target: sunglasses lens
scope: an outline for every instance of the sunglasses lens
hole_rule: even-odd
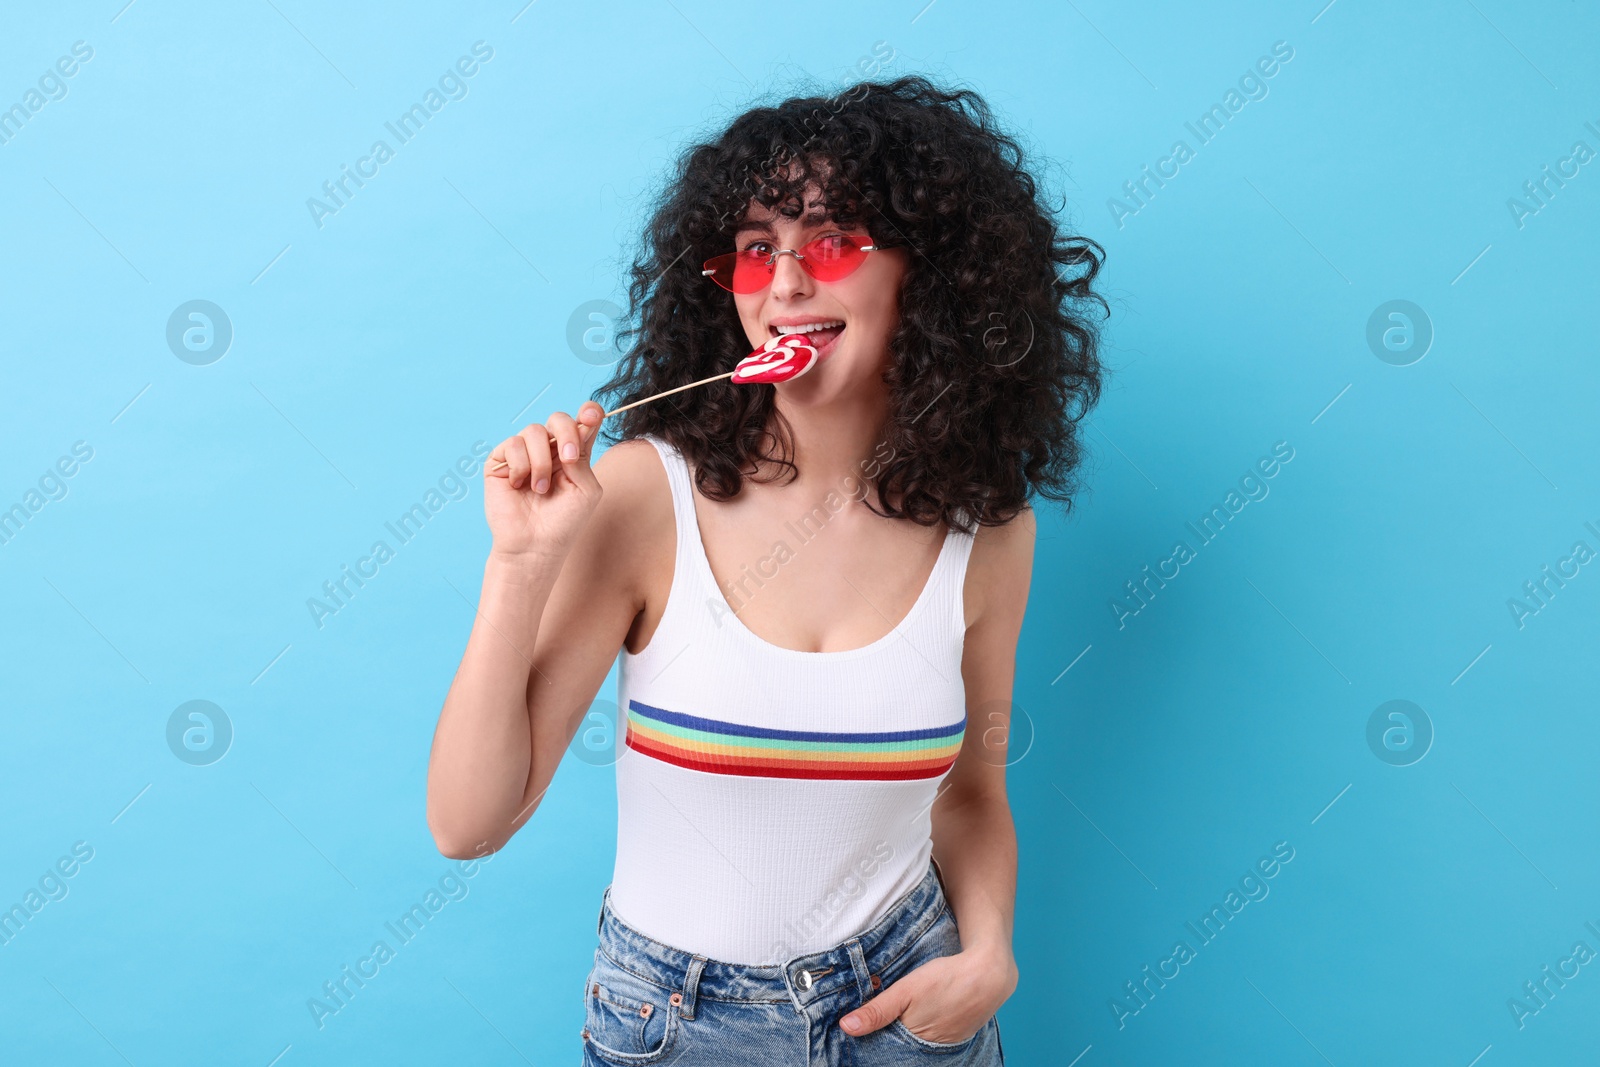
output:
[[[718,285],[728,291],[740,294],[748,294],[760,291],[771,282],[772,271],[766,264],[767,255],[747,251],[728,253],[711,258],[704,263],[703,268]]]
[[[805,258],[804,263],[814,277],[821,281],[828,282],[836,281],[850,274],[861,265],[867,255],[853,239],[840,235],[833,235],[810,242],[803,251]]]
[[[730,254],[729,259],[733,261],[732,274],[732,291],[741,294],[757,293],[771,283],[774,273],[773,267],[768,264],[769,254],[754,250],[761,247],[757,245],[741,253]]]

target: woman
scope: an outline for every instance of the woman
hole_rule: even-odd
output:
[[[776,335],[805,331],[820,356],[812,370],[780,385],[738,385],[724,379],[630,408],[609,426],[616,442],[590,467],[602,409],[593,400],[500,442],[485,465],[485,507],[493,536],[477,619],[439,720],[429,768],[428,822],[442,853],[459,858],[499,849],[531,816],[619,652],[618,849],[612,881],[601,898],[595,963],[585,986],[585,1064],[1003,1063],[996,1012],[1018,983],[1011,941],[1018,857],[1004,780],[1015,652],[1029,586],[1035,531],[1030,491],[1071,503],[1080,453],[1076,423],[1098,398],[1097,333],[1086,313],[1103,253],[1097,243],[1063,233],[1039,203],[1015,142],[996,130],[981,98],[911,77],[746,112],[714,141],[688,150],[632,268],[633,346],[601,393],[623,405],[721,372]]]

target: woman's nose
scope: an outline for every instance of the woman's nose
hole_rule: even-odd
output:
[[[808,294],[813,281],[794,253],[785,251],[776,255],[773,267],[774,273],[772,285],[773,294],[784,297]]]

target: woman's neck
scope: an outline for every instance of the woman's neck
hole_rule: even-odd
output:
[[[826,408],[811,407],[782,412],[790,431],[793,452],[791,459],[800,472],[794,484],[798,487],[834,486],[854,480],[872,480],[890,453],[884,439],[888,416],[881,406],[877,408],[831,406]]]

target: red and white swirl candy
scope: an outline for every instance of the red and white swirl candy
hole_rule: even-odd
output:
[[[790,334],[773,338],[739,362],[731,376],[731,382],[742,384],[779,383],[793,380],[808,371],[818,360],[818,350],[806,338],[804,334]]]

